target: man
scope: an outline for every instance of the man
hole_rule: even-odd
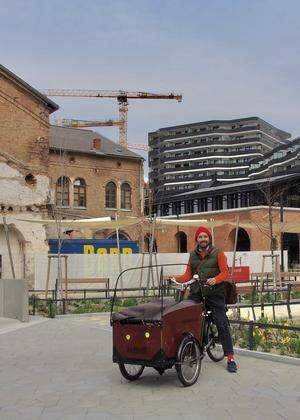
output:
[[[190,254],[190,258],[184,275],[174,277],[172,280],[178,283],[183,283],[191,280],[194,274],[203,274],[208,278],[206,283],[212,287],[207,290],[210,292],[204,292],[206,301],[206,306],[211,311],[218,330],[220,340],[227,358],[227,370],[232,373],[237,371],[237,366],[234,358],[232,341],[228,321],[226,314],[225,297],[225,282],[230,280],[230,276],[227,263],[227,259],[224,253],[212,245],[212,239],[210,231],[206,227],[200,226],[195,233],[195,240],[197,245],[194,251]],[[189,298],[198,301],[202,300],[201,290],[197,284],[191,285]]]

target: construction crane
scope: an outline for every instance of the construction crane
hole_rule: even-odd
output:
[[[182,101],[182,95],[173,93],[167,94],[161,94],[145,92],[118,91],[100,90],[80,90],[58,89],[50,89],[46,90],[41,90],[41,92],[48,96],[78,97],[110,98],[116,98],[118,102],[119,106],[119,122],[123,123],[119,127],[119,144],[126,148],[128,147],[127,138],[128,105],[128,99],[162,99]]]
[[[77,128],[83,128],[101,126],[101,127],[106,126],[119,126],[123,124],[122,122],[118,121],[109,120],[105,121],[91,121],[83,120],[71,119],[60,118],[53,120],[53,125],[64,127]],[[148,145],[142,144],[131,144],[127,143],[127,147],[131,149],[143,150],[148,151],[149,149]]]

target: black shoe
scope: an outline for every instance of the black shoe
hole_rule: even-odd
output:
[[[237,366],[235,361],[233,360],[229,361],[227,363],[227,370],[231,373],[235,373],[237,370]]]

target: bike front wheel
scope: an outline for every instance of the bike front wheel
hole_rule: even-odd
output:
[[[138,379],[142,374],[144,370],[144,366],[127,364],[119,363],[119,367],[120,371],[124,378],[125,378],[130,381],[134,381]]]
[[[211,360],[215,361],[213,362],[218,362],[224,359],[225,354],[221,343],[219,337],[218,331],[216,326],[214,322],[209,322],[207,325],[207,345],[206,349],[207,353]]]
[[[184,339],[179,348],[177,358],[176,369],[179,379],[184,386],[190,386],[194,384],[197,380],[199,376],[201,368],[201,361],[202,357],[200,348],[198,342],[192,338],[188,337]]]

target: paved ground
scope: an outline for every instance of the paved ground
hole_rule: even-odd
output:
[[[181,387],[174,370],[168,371],[161,377],[153,370],[147,368],[139,381],[130,383],[122,378],[117,367],[111,363],[111,333],[106,316],[98,316],[56,319],[0,335],[0,420],[6,420],[65,419],[63,420],[142,419],[168,418],[173,420],[180,419],[244,420],[251,419],[282,419],[295,420],[299,418],[300,406],[300,367],[240,356],[238,374],[230,374],[225,371],[223,362],[215,364],[205,358],[198,383],[189,389]]]
[[[22,322],[16,319],[12,319],[8,318],[0,317],[0,335],[9,332],[24,328],[41,323],[45,322],[48,320],[46,318],[37,316],[29,316],[29,322]]]

